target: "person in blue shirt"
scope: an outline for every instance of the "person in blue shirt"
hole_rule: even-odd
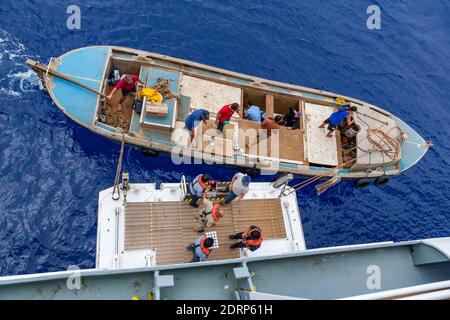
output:
[[[331,114],[331,116],[324,121],[319,127],[320,128],[324,128],[325,125],[328,124],[327,130],[328,129],[327,137],[332,137],[332,134],[339,125],[339,124],[345,120],[347,121],[347,125],[350,126],[353,124],[352,114],[357,111],[357,107],[348,105],[345,105],[340,109]]]
[[[211,248],[214,244],[214,239],[206,236],[204,235],[200,235],[195,241],[195,242],[190,244],[187,248],[188,251],[192,251],[193,255],[193,256],[190,262],[199,262],[206,261],[212,249]]]
[[[250,100],[249,99],[247,109],[244,115],[245,118],[251,121],[258,122],[256,123],[261,123],[262,119],[262,113],[260,107],[257,106],[253,104],[254,103]]]
[[[195,135],[194,130],[197,125],[202,121],[206,126],[206,122],[209,118],[209,111],[208,111],[204,109],[198,109],[196,110],[186,117],[185,121],[185,125],[186,129],[190,131],[191,137],[191,141],[193,140]]]

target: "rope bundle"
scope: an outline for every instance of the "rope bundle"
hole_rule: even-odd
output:
[[[398,142],[393,138],[383,131],[379,129],[373,128],[369,128],[367,131],[367,139],[376,149],[384,154],[390,159],[394,161],[397,159],[400,152],[400,146]],[[374,138],[376,137],[380,139],[377,142]]]
[[[151,87],[159,92],[160,92],[163,97],[164,100],[169,99],[175,98],[175,96],[172,92],[170,88],[170,84],[168,79],[161,77],[157,79],[156,84]]]
[[[128,130],[130,124],[129,121],[125,120],[124,117],[123,111],[118,110],[118,108],[115,108],[109,104],[108,103],[104,109],[103,108],[104,113],[106,116],[106,124],[117,128],[121,128],[124,130]]]

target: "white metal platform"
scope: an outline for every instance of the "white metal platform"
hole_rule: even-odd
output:
[[[115,201],[111,199],[112,188],[99,192],[97,249],[96,268],[118,269],[148,267],[159,265],[154,247],[127,250],[125,244],[126,209],[123,202],[123,191],[119,200]],[[271,199],[280,203],[284,228],[283,238],[277,239],[266,239],[260,248],[254,252],[242,248],[235,257],[249,257],[270,256],[306,250],[299,209],[295,193],[279,199],[280,189],[274,189],[270,183],[251,183],[249,192],[244,200]],[[161,189],[156,189],[155,184],[132,184],[127,194],[127,201],[134,204],[139,203],[181,203],[184,196],[180,183],[161,184]],[[194,224],[181,227],[193,230]],[[193,238],[186,242],[192,242],[196,234],[192,232]],[[186,204],[187,210],[193,210]],[[184,247],[190,244],[185,242]],[[217,225],[220,227],[220,220]],[[205,231],[215,231],[209,229]]]

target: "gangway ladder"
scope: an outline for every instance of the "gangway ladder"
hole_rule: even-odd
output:
[[[208,191],[208,199],[212,201],[220,201],[224,200],[227,193],[222,190],[230,185],[230,181],[220,181],[222,182],[217,182],[216,190],[212,191]],[[191,195],[188,189],[189,182],[187,182],[186,178],[183,174],[182,177],[180,181],[180,187],[182,195],[181,194],[181,199],[185,202],[189,202],[191,199]]]

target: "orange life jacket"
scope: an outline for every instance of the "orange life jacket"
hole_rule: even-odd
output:
[[[204,212],[204,215],[207,216],[207,215],[212,214],[212,216],[213,218],[216,222],[220,220],[221,216],[219,216],[218,211],[218,210],[220,206],[218,203],[215,203],[213,206],[212,211],[210,212]]]
[[[259,231],[260,233],[261,235],[261,232],[260,228],[256,227],[258,228],[250,229],[245,233],[243,240],[247,247],[255,246],[259,246],[262,242],[264,240],[262,236],[262,235],[257,239],[247,239],[253,235],[250,234],[254,231]]]
[[[208,237],[204,236],[201,241],[200,244],[200,248],[205,255],[208,256],[210,253],[210,249],[205,247],[204,244],[204,243],[207,238]]]
[[[219,204],[217,203],[216,202],[213,206],[212,214],[214,221],[219,221],[221,217],[219,216],[218,212],[219,208]]]
[[[207,187],[206,183],[202,181],[202,177],[204,176],[202,176],[200,177],[193,182],[193,186],[194,185],[197,183],[201,186],[204,191],[208,188]]]

